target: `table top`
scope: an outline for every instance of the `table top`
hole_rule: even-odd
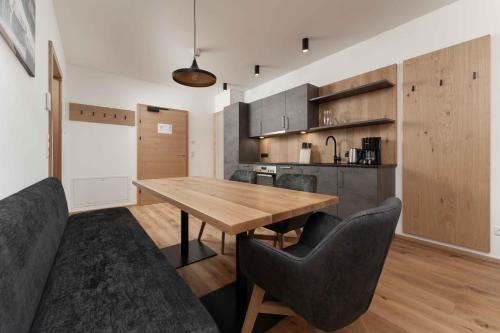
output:
[[[179,178],[152,179],[133,181],[133,184],[143,190],[149,191],[182,210],[210,224],[218,229],[231,235],[237,234],[327,207],[338,202],[338,197],[328,195],[290,190],[273,187],[202,177],[183,177]]]

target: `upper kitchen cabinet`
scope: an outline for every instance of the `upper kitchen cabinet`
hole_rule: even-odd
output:
[[[285,129],[285,101],[286,93],[282,92],[277,94],[267,97],[262,100],[262,135],[276,134],[280,132],[284,133]]]
[[[310,128],[317,127],[319,122],[319,105],[308,101],[312,98],[318,96],[318,88],[310,84],[305,84],[286,91],[285,103],[286,131],[289,132],[296,132],[305,131]]]
[[[308,101],[318,95],[318,87],[309,84],[305,84],[288,90],[250,103],[250,117],[249,132],[251,137],[256,137],[264,135],[280,134],[288,132],[295,132],[306,131],[310,128],[318,126],[319,120],[319,106],[315,103]]]
[[[261,136],[262,132],[262,110],[263,102],[262,100],[258,100],[253,102],[248,105],[249,109],[249,136],[252,137],[256,137]]]
[[[244,103],[236,103],[225,107],[223,113],[224,121],[224,178],[227,179],[238,169],[240,162],[254,162],[259,160],[259,142],[255,139],[249,138],[249,119],[248,104]]]

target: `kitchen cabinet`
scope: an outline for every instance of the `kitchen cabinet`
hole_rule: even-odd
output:
[[[338,168],[334,167],[312,166],[302,166],[303,174],[308,175],[315,175],[317,178],[317,193],[318,193],[336,196],[338,195]],[[338,209],[336,204],[330,206],[320,210],[331,215],[338,216]]]
[[[309,99],[318,95],[318,88],[309,84],[305,84],[300,86],[290,89],[285,92],[285,108],[286,126],[285,130],[288,132],[293,132],[306,131],[310,128],[318,126],[319,122],[319,105],[308,101]]]
[[[227,179],[238,169],[240,162],[254,162],[259,160],[259,144],[258,139],[249,138],[248,132],[249,130],[248,121],[249,123],[248,104],[244,103],[236,103],[226,107],[223,112],[224,122],[224,179]]]
[[[239,164],[238,167],[239,170],[253,171],[253,165],[251,164]]]
[[[259,100],[249,103],[249,136],[252,137],[257,137],[261,136],[262,132],[262,107],[263,103],[262,100]]]
[[[278,179],[281,175],[286,174],[303,174],[303,170],[302,167],[295,165],[279,165],[277,166],[276,179]]]
[[[277,94],[267,97],[262,100],[262,134],[264,135],[279,132],[285,130],[285,91]]]
[[[319,126],[319,105],[308,101],[318,95],[318,87],[308,84],[302,85],[262,99],[253,102],[249,104],[249,133],[250,137],[280,133],[306,131],[310,128]]]
[[[337,187],[338,173],[337,168],[333,167],[314,166],[298,165],[278,165],[277,170],[277,178],[284,174],[296,174],[313,175],[317,177],[317,193],[332,195],[337,195],[338,191]],[[329,214],[336,216],[337,214],[337,205],[333,205],[321,210]]]
[[[340,167],[338,170],[338,194],[339,198],[338,211],[338,217],[345,218],[353,214],[366,209],[373,208],[377,206],[389,197],[394,196],[395,190],[395,168],[374,168]]]

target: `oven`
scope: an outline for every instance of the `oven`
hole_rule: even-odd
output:
[[[274,185],[276,178],[276,166],[272,165],[255,165],[253,169],[257,174],[257,184],[261,185],[270,186],[274,186]]]

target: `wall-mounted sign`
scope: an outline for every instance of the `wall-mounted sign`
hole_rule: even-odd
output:
[[[167,134],[171,135],[172,133],[172,124],[170,124],[158,123],[158,134]]]

